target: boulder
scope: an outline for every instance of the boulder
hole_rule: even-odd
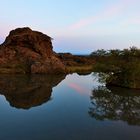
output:
[[[53,50],[52,42],[52,38],[40,32],[31,30],[30,28],[26,27],[24,28],[18,28],[10,32],[4,43],[0,45],[0,73],[41,73],[54,74],[65,73],[65,66],[62,61],[58,58],[56,54]]]

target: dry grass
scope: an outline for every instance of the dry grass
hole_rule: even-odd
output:
[[[93,66],[89,65],[91,66],[87,65],[89,66],[67,66],[67,69],[68,73],[79,72],[92,72],[93,68]]]

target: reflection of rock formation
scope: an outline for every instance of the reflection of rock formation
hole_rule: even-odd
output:
[[[112,120],[121,120],[125,121],[129,124],[134,125],[140,125],[140,91],[138,90],[133,90],[114,87],[106,89],[108,88],[100,86],[99,85],[98,89],[94,89],[92,94],[91,99],[92,107],[88,108],[90,109],[89,112],[90,115],[98,120],[103,120],[107,119]]]
[[[0,75],[0,94],[4,95],[6,98],[6,99],[10,104],[10,105],[15,107],[18,108],[28,109],[34,106],[37,106],[50,100],[51,95],[52,91],[52,88],[62,81],[65,77],[65,75],[58,75],[54,76],[44,75],[29,75],[31,76],[23,75]]]

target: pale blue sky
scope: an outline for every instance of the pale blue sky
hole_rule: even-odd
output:
[[[125,48],[129,47],[133,45],[140,47],[140,0],[0,0],[0,6],[1,4],[0,13],[0,42],[4,41],[5,37],[8,35],[9,31],[18,27],[23,27],[28,26],[34,30],[38,30],[54,38],[53,45],[55,51],[60,52],[83,53],[89,53],[94,50],[104,48],[104,49],[119,48]]]

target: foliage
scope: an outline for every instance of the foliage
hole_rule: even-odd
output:
[[[104,72],[109,74],[109,76],[106,80],[107,84],[110,85],[114,85],[131,88],[140,88],[140,49],[136,48],[137,47],[133,47],[129,49],[119,50],[112,50],[106,51],[106,57],[105,55],[101,56],[103,55],[96,56],[97,60],[96,64],[94,66],[94,71],[99,72]]]

